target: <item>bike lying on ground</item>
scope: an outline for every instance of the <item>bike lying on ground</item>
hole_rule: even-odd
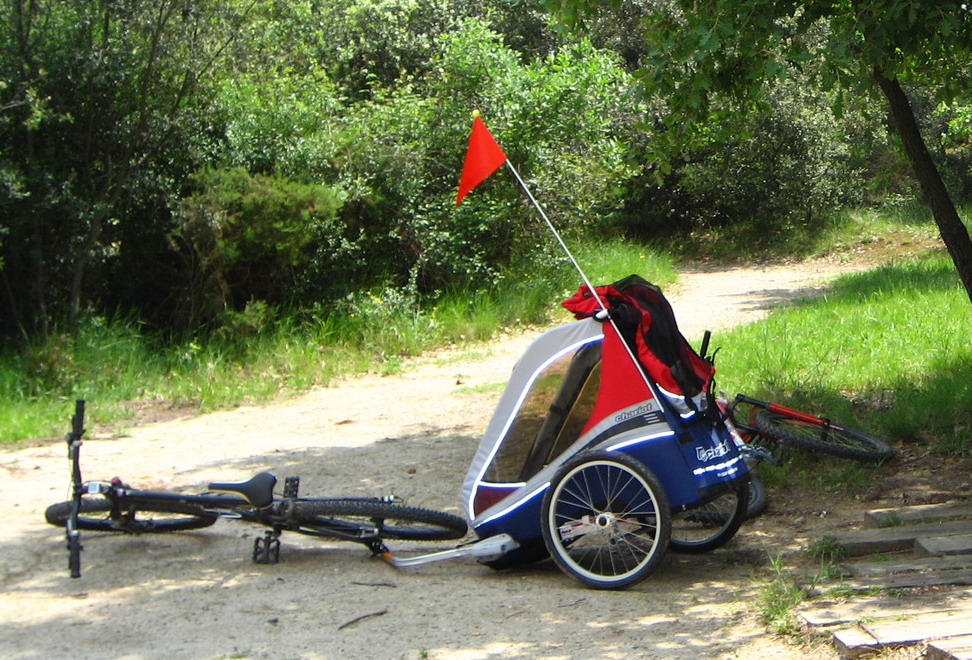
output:
[[[737,393],[734,401],[728,405],[727,412],[736,428],[746,437],[753,438],[757,436],[777,442],[784,446],[791,446],[863,462],[877,463],[890,457],[893,451],[884,441],[854,429],[840,425],[824,418],[776,403],[763,401]],[[750,406],[743,422],[737,412],[742,405]]]
[[[837,424],[828,419],[776,403],[764,401],[738,393],[731,403],[721,393],[716,401],[731,431],[738,436],[738,441],[750,448],[749,455],[754,463],[764,459],[780,467],[786,459],[791,447],[869,463],[878,463],[891,457],[894,450],[882,440],[857,430]],[[746,518],[751,519],[761,514],[767,506],[766,489],[753,473],[749,488],[749,500]],[[741,407],[749,408],[744,415]]]
[[[142,490],[129,486],[117,477],[108,482],[82,481],[80,465],[80,448],[84,431],[85,401],[78,400],[72,420],[72,430],[67,436],[72,475],[72,500],[48,506],[45,516],[48,523],[65,528],[71,577],[80,577],[80,530],[132,534],[173,532],[209,527],[220,517],[237,519],[267,527],[265,534],[254,542],[252,557],[256,563],[276,563],[279,559],[280,546],[279,535],[285,531],[364,544],[375,554],[387,555],[384,540],[431,541],[458,539],[467,533],[467,524],[462,518],[445,512],[403,505],[397,498],[298,498],[299,477],[285,478],[282,496],[274,495],[277,477],[264,471],[243,483],[209,483],[209,492],[197,494]]]

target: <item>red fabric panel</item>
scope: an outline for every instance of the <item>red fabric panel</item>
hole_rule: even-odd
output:
[[[510,494],[519,490],[519,486],[497,486],[485,484],[479,484],[474,497],[473,510],[474,515],[478,516],[484,511],[501,501]]]
[[[610,415],[624,408],[654,398],[639,370],[628,353],[621,338],[611,323],[604,323],[604,338],[602,346],[602,363],[600,383],[596,402],[590,418],[584,428],[582,434]]]

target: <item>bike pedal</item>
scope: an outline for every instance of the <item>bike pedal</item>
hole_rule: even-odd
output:
[[[262,564],[275,564],[279,562],[280,543],[277,532],[267,531],[264,537],[255,539],[252,558],[255,563]]]
[[[283,493],[283,498],[293,499],[297,498],[298,494],[300,478],[297,476],[285,477]]]

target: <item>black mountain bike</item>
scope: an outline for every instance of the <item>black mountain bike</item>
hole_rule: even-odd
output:
[[[274,494],[277,478],[269,472],[261,472],[243,483],[209,483],[209,492],[194,494],[142,490],[129,486],[117,477],[108,482],[82,481],[80,465],[80,449],[84,432],[85,401],[78,400],[72,420],[72,430],[67,436],[71,466],[72,499],[49,506],[45,515],[48,523],[65,528],[71,577],[80,577],[81,530],[132,534],[173,532],[208,527],[220,517],[236,519],[265,526],[265,534],[254,542],[252,557],[256,563],[275,563],[279,561],[280,535],[283,531],[361,543],[373,553],[391,557],[383,541],[390,539],[420,541],[459,539],[466,534],[467,524],[462,518],[445,512],[403,505],[398,498],[298,498],[299,477],[286,477],[281,497]]]

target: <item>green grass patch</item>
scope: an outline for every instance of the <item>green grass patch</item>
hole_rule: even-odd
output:
[[[799,630],[799,625],[793,612],[794,607],[808,599],[808,594],[783,567],[780,555],[770,556],[771,570],[771,576],[760,585],[758,592],[758,610],[760,618],[769,628],[778,633],[790,635],[796,634]]]

